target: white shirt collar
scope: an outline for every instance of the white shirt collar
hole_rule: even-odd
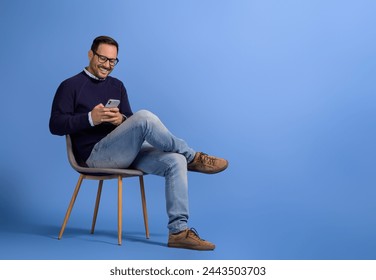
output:
[[[90,77],[97,80],[102,81],[106,80],[105,79],[101,78],[99,78],[94,75],[85,68],[84,69],[85,73]]]

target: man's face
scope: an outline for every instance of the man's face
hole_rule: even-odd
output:
[[[116,46],[107,44],[100,44],[96,52],[93,52],[91,49],[88,54],[90,63],[89,61],[88,71],[95,75],[95,76],[99,78],[104,79],[111,73],[114,68],[114,63],[111,63],[110,60],[115,60],[117,57],[117,50]],[[107,59],[107,61],[103,62],[103,61]]]

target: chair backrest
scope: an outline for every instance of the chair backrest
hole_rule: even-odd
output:
[[[77,162],[75,158],[73,150],[72,141],[70,135],[66,135],[66,146],[67,150],[68,160],[73,169],[82,174],[90,174],[99,176],[114,175],[120,175],[123,177],[127,177],[140,176],[145,175],[145,173],[139,170],[133,169],[128,169],[106,168],[95,168],[80,166]]]
[[[79,172],[81,166],[78,164],[76,160],[73,152],[72,141],[70,135],[66,135],[66,144],[68,160],[73,169],[74,169]]]
[[[67,134],[66,137],[67,151],[69,164],[73,167],[72,168],[78,172],[87,172],[86,168],[78,164],[74,155],[73,150],[72,140],[69,134]]]

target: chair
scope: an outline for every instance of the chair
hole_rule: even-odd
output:
[[[80,175],[68,207],[58,238],[59,240],[61,239],[73,207],[81,185],[84,179],[95,180],[99,180],[98,188],[93,217],[92,221],[91,234],[93,234],[96,222],[100,200],[103,183],[104,180],[113,179],[117,179],[118,191],[118,231],[118,244],[121,245],[122,241],[122,194],[123,178],[134,177],[138,176],[139,178],[141,197],[144,222],[146,237],[148,240],[149,236],[148,220],[146,202],[143,177],[145,174],[141,171],[133,169],[123,169],[101,168],[92,168],[80,166],[76,161],[73,152],[71,138],[68,134],[66,137],[66,144],[69,163]]]

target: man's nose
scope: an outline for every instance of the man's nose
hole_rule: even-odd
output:
[[[106,66],[105,67],[110,69],[111,67],[110,61],[107,59],[102,65]]]

